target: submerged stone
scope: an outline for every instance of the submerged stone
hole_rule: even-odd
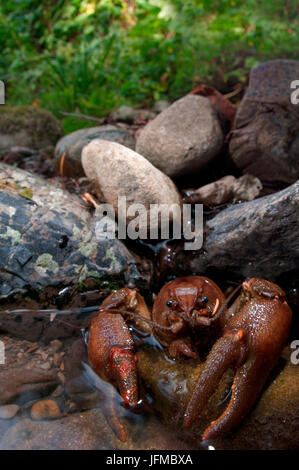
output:
[[[183,427],[183,417],[187,404],[203,365],[192,360],[171,361],[163,352],[150,349],[138,353],[138,368],[146,390],[153,398],[152,404],[172,432],[181,436],[181,440],[188,440],[190,446],[206,449],[209,444],[217,450],[269,450],[297,449],[297,432],[299,421],[299,396],[297,388],[297,367],[290,362],[290,350],[287,348],[271,373],[266,385],[256,403],[248,414],[239,425],[229,433],[219,439],[204,444],[201,440],[202,433],[211,422],[221,415],[228,405],[229,401],[228,392],[231,386],[233,377],[233,371],[229,370],[224,374],[218,386],[198,420],[189,428]]]

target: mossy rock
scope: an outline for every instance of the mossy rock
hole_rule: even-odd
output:
[[[48,152],[53,150],[56,143],[63,134],[60,121],[49,111],[32,106],[16,106],[12,107],[4,106],[0,106],[0,154],[9,151],[11,147],[19,146],[31,148],[35,150]]]
[[[207,449],[207,444],[202,442],[202,434],[211,422],[219,417],[228,406],[227,392],[230,388],[234,372],[228,369],[221,379],[219,385],[215,385],[215,391],[198,419],[190,428],[186,428],[183,424],[184,413],[188,402],[204,364],[190,359],[171,360],[164,351],[148,348],[138,352],[138,369],[139,375],[142,379],[144,389],[152,399],[152,405],[160,418],[171,430],[173,435],[179,435],[182,441],[185,441],[199,449]],[[294,365],[290,360],[292,349],[287,346],[270,374],[261,394],[250,411],[243,419],[240,424],[225,435],[208,443],[218,450],[290,450],[298,448],[299,401],[298,384],[298,365]]]
[[[38,292],[42,289],[52,288],[58,292],[65,287],[84,288],[89,279],[96,280],[99,287],[115,289],[115,281],[121,278],[121,285],[145,282],[145,287],[150,280],[142,273],[148,268],[143,266],[141,271],[141,260],[127,249],[119,239],[99,238],[98,217],[93,215],[82,204],[82,199],[62,189],[55,184],[17,168],[0,163],[0,178],[2,182],[0,186],[0,298],[5,298],[29,288]],[[149,277],[152,269],[149,265]]]

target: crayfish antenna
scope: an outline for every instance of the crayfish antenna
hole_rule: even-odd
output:
[[[246,352],[246,348],[244,348],[244,341],[243,332],[241,329],[240,331],[228,332],[215,343],[204,365],[204,367],[200,374],[199,378],[188,404],[184,417],[184,426],[189,427],[196,421],[199,416],[217,387],[221,378],[226,370],[230,367],[240,364],[240,361],[245,359]]]

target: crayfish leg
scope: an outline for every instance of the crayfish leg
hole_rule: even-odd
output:
[[[170,356],[174,358],[178,358],[184,356],[189,357],[195,359],[199,359],[199,357],[198,353],[196,353],[192,347],[191,342],[187,339],[178,339],[173,341],[172,341],[168,347],[168,349]]]
[[[114,309],[118,308],[123,305],[124,307],[127,303],[128,299],[132,294],[136,292],[135,290],[132,290],[128,288],[123,288],[111,293],[108,297],[106,297],[102,303],[100,308],[100,312],[103,311],[109,311],[110,309]]]

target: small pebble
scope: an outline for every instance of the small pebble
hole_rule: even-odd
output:
[[[10,404],[12,405],[7,405],[0,407],[0,419],[10,419],[14,417],[18,412],[20,408],[18,405]]]
[[[60,340],[56,339],[55,339],[51,341],[50,344],[54,350],[56,352],[60,350],[63,344]]]
[[[44,370],[48,370],[52,367],[51,366],[50,362],[47,362],[40,365],[41,370],[42,369]]]
[[[44,361],[48,358],[48,354],[44,351],[42,349],[38,349],[38,350],[34,352],[39,355],[40,355],[43,361]]]
[[[61,412],[59,407],[55,401],[53,400],[46,400],[44,401],[40,401],[34,404],[31,409],[31,415],[32,419],[38,420],[47,419],[53,419],[58,418],[61,416]]]

